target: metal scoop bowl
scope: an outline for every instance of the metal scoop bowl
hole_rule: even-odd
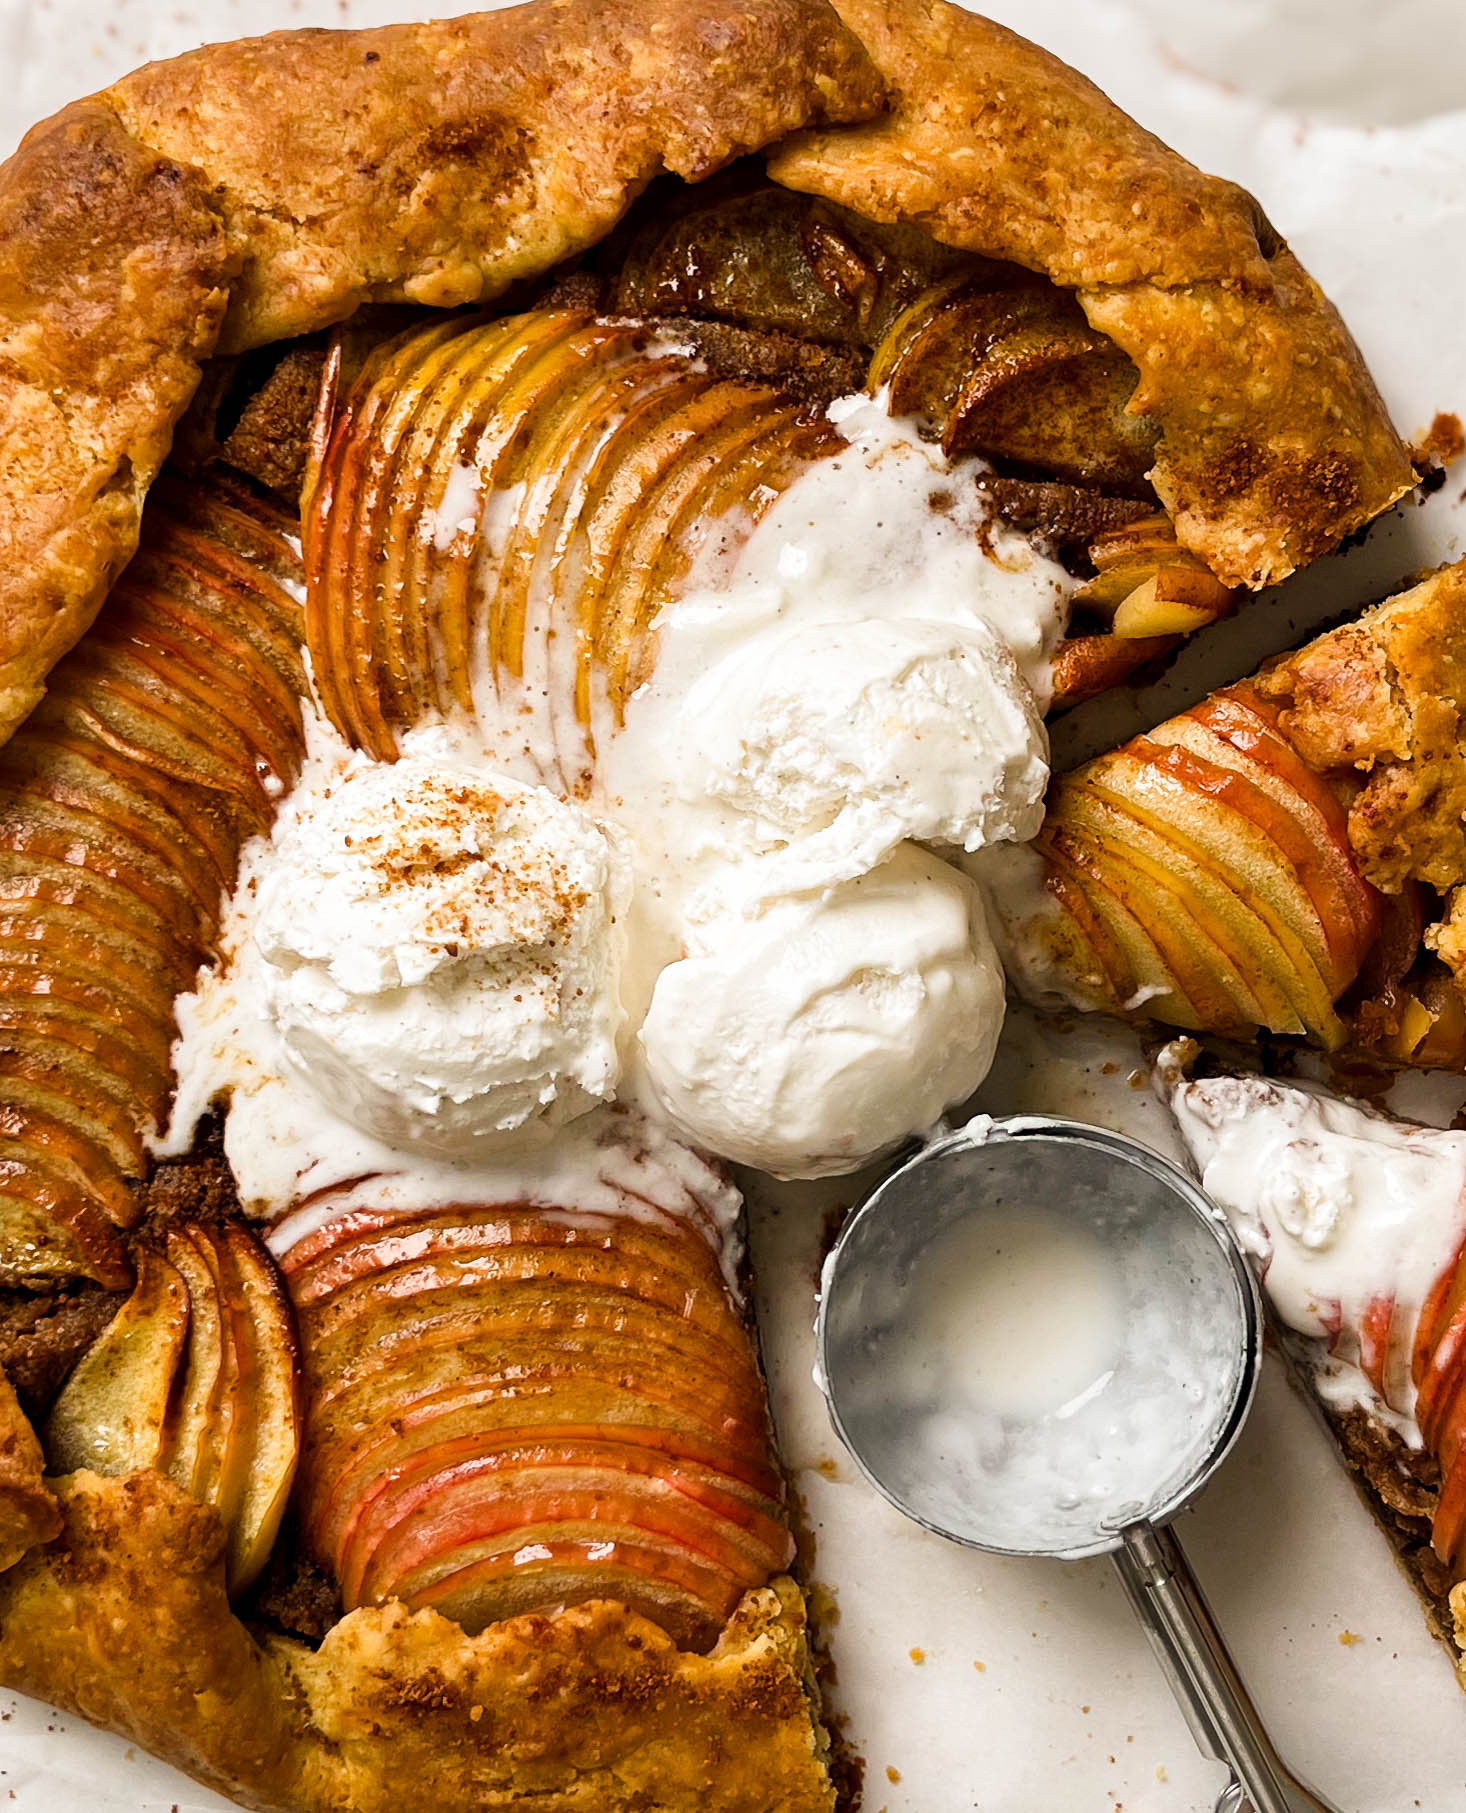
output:
[[[1270,1741],[1169,1523],[1201,1491],[1234,1445],[1253,1402],[1260,1365],[1262,1314],[1256,1282],[1220,1211],[1179,1168],[1134,1140],[1074,1121],[1029,1116],[977,1123],[929,1145],[890,1174],[851,1215],[826,1263],[817,1326],[820,1381],[838,1434],[869,1481],[901,1512],[940,1536],[986,1552],[1070,1560],[1109,1553],[1202,1752],[1226,1762],[1233,1773],[1216,1813],[1337,1813],[1289,1770]],[[921,1366],[938,1372],[947,1356],[922,1353],[924,1294],[939,1288],[923,1259],[969,1217],[1029,1210],[1052,1215],[1055,1209],[1113,1256],[1126,1296],[1126,1315],[1161,1316],[1208,1360],[1204,1414],[1197,1382],[1151,1378],[1150,1391],[1184,1393],[1175,1406],[1177,1437],[1160,1465],[1143,1454],[1120,1508],[1090,1513],[1078,1493],[1054,1519],[1016,1517],[999,1490],[989,1490],[982,1465],[956,1464],[941,1443],[923,1438],[923,1417],[892,1394],[896,1352],[910,1373],[914,1338]]]

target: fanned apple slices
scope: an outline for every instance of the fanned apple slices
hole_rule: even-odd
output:
[[[1035,853],[1042,864],[1046,904],[1025,916],[1023,896],[1002,896],[1018,975],[1055,981],[1076,1003],[1105,1012],[1138,1014],[1193,1029],[1243,1035],[1261,1026],[1339,1048],[1348,1036],[1335,1004],[1355,980],[1375,945],[1382,922],[1381,899],[1359,873],[1347,836],[1349,781],[1313,773],[1289,742],[1275,708],[1244,682],[1065,776],[1053,789]]]
[[[655,1160],[646,1161],[621,1214],[546,1212],[521,1203],[455,1206],[428,1213],[359,1209],[330,1218],[292,1247],[281,1263],[300,1323],[309,1408],[299,1494],[305,1541],[338,1580],[347,1609],[395,1598],[451,1616],[471,1632],[519,1612],[596,1598],[620,1600],[654,1619],[686,1647],[708,1648],[745,1590],[765,1584],[791,1557],[758,1360],[698,1220],[658,1209]]]
[[[88,636],[51,674],[47,695],[0,757],[0,1283],[82,1272],[113,1288],[129,1285],[132,1271],[118,1232],[138,1219],[134,1187],[145,1171],[145,1137],[167,1109],[175,996],[188,986],[209,949],[243,840],[269,823],[272,794],[294,778],[302,752],[300,610],[288,587],[300,578],[285,519],[230,489],[190,490],[164,482],[150,499],[142,545]]]
[[[584,312],[545,310],[466,329],[458,319],[409,332],[377,349],[335,411],[333,428],[304,500],[308,639],[323,706],[343,734],[382,759],[396,753],[395,731],[431,707],[472,709],[474,677],[501,670],[517,677],[561,647],[576,723],[563,731],[561,780],[573,791],[593,748],[590,700],[601,683],[616,710],[647,674],[649,624],[702,549],[721,531],[743,535],[803,463],[843,444],[832,428],[768,386],[711,376],[687,353],[633,324],[596,319]]]
[[[1466,561],[1446,569],[1064,778],[1051,789],[1046,822],[1031,854],[1000,860],[995,893],[1013,977],[1034,998],[1236,1036],[1264,1028],[1401,1064],[1466,1069]]]
[[[161,1250],[139,1249],[134,1291],[77,1366],[52,1409],[43,1435],[50,1470],[61,1474],[81,1468],[121,1476],[148,1469],[160,1472],[218,1511],[226,1532],[228,1587],[238,1594],[254,1581],[270,1553],[289,1497],[299,1450],[301,1394],[293,1316],[270,1257],[248,1226],[237,1221],[217,1226],[181,1223],[168,1229]]]

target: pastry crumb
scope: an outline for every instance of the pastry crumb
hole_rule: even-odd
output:
[[[1351,1647],[1363,1640],[1359,1634],[1345,1629],[1338,1634],[1338,1641],[1341,1646]]]
[[[901,1772],[893,1765],[887,1765],[885,1772],[888,1780],[893,1784],[899,1783],[901,1779]]]
[[[909,1658],[913,1664],[919,1666],[925,1663],[926,1657],[924,1649],[918,1647],[914,1647],[909,1650]]]

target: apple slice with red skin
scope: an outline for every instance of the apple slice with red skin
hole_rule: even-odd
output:
[[[1296,876],[1308,905],[1289,920],[1307,947],[1335,996],[1352,982],[1378,926],[1373,912],[1356,919],[1357,879],[1350,856],[1300,823],[1294,811],[1282,806],[1271,792],[1248,775],[1201,758],[1181,745],[1161,746],[1148,737],[1138,739],[1130,746],[1140,758],[1164,769],[1196,793],[1220,803],[1261,832],[1283,861],[1279,874]],[[1287,887],[1277,895],[1279,907],[1303,908],[1304,900]]]
[[[1086,791],[1104,794],[1219,882],[1253,920],[1263,923],[1288,960],[1283,982],[1306,1024],[1317,1018],[1320,999],[1327,1014],[1332,1006],[1327,941],[1310,897],[1269,831],[1261,830],[1252,812],[1263,810],[1264,797],[1254,789],[1244,811],[1239,802],[1238,777],[1204,769],[1179,748],[1162,748],[1138,738],[1124,750],[1098,759],[1086,777]],[[1299,999],[1294,978],[1308,968],[1314,975]]]
[[[359,543],[363,491],[370,480],[369,461],[381,418],[410,382],[413,371],[429,347],[462,334],[463,323],[449,319],[391,340],[370,354],[332,428],[309,507],[304,512],[303,552],[307,583],[306,632],[317,691],[328,717],[352,742],[389,760],[395,748],[372,744],[372,719],[381,720],[370,669],[370,635],[358,616],[364,602],[351,578]]]
[[[1393,1292],[1374,1296],[1369,1300],[1360,1316],[1357,1332],[1360,1368],[1383,1400],[1390,1401],[1387,1373],[1391,1354],[1391,1326],[1395,1316],[1396,1298]]]
[[[779,1520],[783,1484],[764,1452],[749,1445],[739,1448],[675,1428],[626,1421],[574,1424],[565,1422],[559,1395],[546,1393],[539,1407],[545,1423],[528,1420],[525,1401],[515,1398],[507,1426],[499,1427],[487,1411],[505,1412],[507,1405],[482,1386],[443,1394],[415,1404],[373,1439],[348,1455],[339,1454],[331,1494],[320,1502],[320,1518],[310,1532],[313,1542],[345,1557],[365,1516],[398,1481],[413,1478],[425,1465],[471,1457],[553,1448],[562,1452],[647,1449],[662,1463],[714,1482],[729,1503],[743,1508],[729,1513],[771,1525]],[[619,1406],[645,1418],[652,1407],[643,1399]]]
[[[433,437],[423,462],[422,521],[440,526],[454,472],[473,472],[480,503],[496,485],[496,467],[505,443],[490,433],[490,424],[507,385],[565,333],[565,321],[534,313],[478,333],[460,352],[461,380],[444,409],[438,404],[423,429]],[[472,710],[472,650],[469,632],[471,579],[481,557],[479,514],[454,524],[445,547],[441,528],[432,542],[401,512],[393,540],[403,551],[403,617],[413,659],[423,662],[424,684],[440,711]]]
[[[1295,869],[1313,901],[1338,975],[1354,979],[1379,932],[1378,896],[1359,874],[1345,833],[1336,833],[1332,824],[1265,763],[1244,754],[1190,713],[1150,732],[1147,741],[1184,748],[1207,768],[1232,772],[1243,785],[1268,799],[1279,816],[1269,818],[1268,829],[1276,828],[1278,845]],[[1244,813],[1254,794],[1244,791],[1236,801]]]
[[[1127,973],[1134,983],[1115,1004],[1121,1012],[1131,1003],[1140,1011],[1155,1000],[1171,1002],[1165,1017],[1176,1025],[1199,1028],[1199,1015],[1147,929],[1121,901],[1108,881],[1108,863],[1082,834],[1064,822],[1063,815],[1052,813],[1041,834],[1046,860],[1074,896],[1083,899],[1092,919],[1099,954],[1106,973]]]
[[[1067,856],[1085,870],[1091,900],[1101,886],[1144,932],[1159,958],[1161,978],[1173,980],[1175,993],[1188,1004],[1195,1024],[1221,1031],[1241,1031],[1256,1023],[1259,1006],[1252,982],[1270,948],[1264,933],[1214,876],[1105,791],[1089,790],[1065,798],[1061,819]]]
[[[1273,771],[1287,791],[1308,804],[1327,825],[1335,845],[1348,852],[1348,798],[1357,785],[1347,779],[1322,775],[1310,768],[1282,732],[1278,708],[1261,697],[1250,683],[1245,681],[1210,696],[1184,714],[1203,725],[1253,763]],[[1361,882],[1366,894],[1374,892]]]
[[[370,682],[384,733],[395,743],[396,726],[417,721],[432,706],[431,651],[420,600],[407,594],[403,578],[414,548],[436,530],[435,519],[428,515],[423,496],[444,414],[470,379],[485,335],[482,329],[440,340],[428,348],[382,416],[378,430],[383,458],[368,464],[352,571],[352,589],[365,588],[359,616],[374,654]]]
[[[446,333],[442,323],[427,328],[406,354],[394,390],[381,396],[369,438],[360,443],[354,511],[356,536],[347,554],[341,610],[344,614],[344,653],[348,664],[347,687],[365,731],[364,747],[379,759],[390,759],[395,752],[395,733],[389,722],[387,695],[408,678],[399,660],[393,673],[396,638],[389,624],[400,602],[384,585],[384,555],[393,522],[409,518],[420,529],[415,495],[422,471],[401,466],[402,446],[424,398],[444,368],[453,366],[464,338],[462,330]],[[399,513],[398,488],[404,492]]]
[[[356,1214],[332,1234],[317,1229],[284,1261],[288,1287],[297,1292],[311,1415],[298,1486],[303,1529],[316,1556],[335,1571],[349,1605],[398,1596],[479,1622],[526,1603],[550,1579],[560,1599],[616,1595],[687,1630],[709,1631],[746,1586],[760,1583],[788,1559],[777,1475],[769,1460],[767,1410],[751,1344],[723,1289],[715,1256],[695,1226],[598,1216],[579,1218],[463,1205],[412,1219]],[[550,1562],[527,1570],[515,1559],[542,1548]]]
[[[1204,798],[1138,756],[1125,759],[1103,758],[1104,767],[1085,776],[1085,793],[1112,805],[1157,841],[1156,860],[1186,874],[1188,888],[1207,897],[1249,993],[1276,1001],[1261,1023],[1281,1032],[1310,1032],[1331,1049],[1343,1040],[1343,1028],[1333,1010],[1333,994],[1308,944],[1296,928],[1306,915],[1314,927],[1314,942],[1321,948],[1322,935],[1302,885],[1279,872],[1280,859],[1251,825],[1223,806],[1206,819]],[[1116,868],[1124,871],[1142,837],[1132,832],[1130,844],[1118,839],[1111,854]]]
[[[572,1598],[618,1599],[643,1615],[666,1622],[670,1602],[686,1606],[685,1620],[669,1627],[686,1647],[705,1648],[715,1641],[746,1588],[743,1582],[694,1556],[679,1544],[628,1528],[552,1523],[544,1527],[529,1525],[455,1566],[449,1557],[437,1557],[397,1583],[393,1594],[417,1609],[433,1608],[475,1632],[523,1607],[527,1593],[545,1586],[534,1577],[547,1573],[563,1582],[548,1603],[561,1604]]]
[[[593,672],[615,670],[626,639],[638,635],[637,621],[613,618],[603,609],[603,600],[620,561],[622,548],[636,523],[655,513],[658,488],[686,449],[693,447],[754,387],[716,380],[694,370],[683,373],[644,397],[612,434],[602,440],[586,469],[574,512],[573,531],[553,553],[547,579],[565,623],[574,625],[577,654],[575,704],[577,721],[590,722]]]
[[[312,1496],[307,1536],[319,1554],[339,1553],[365,1508],[390,1479],[395,1465],[409,1465],[419,1448],[470,1433],[484,1447],[555,1439],[606,1438],[647,1445],[670,1456],[720,1470],[728,1490],[743,1495],[752,1505],[767,1508],[781,1501],[782,1481],[769,1456],[762,1432],[747,1431],[738,1441],[686,1410],[609,1379],[563,1367],[557,1372],[507,1376],[481,1382],[461,1378],[415,1395],[387,1422],[364,1416],[338,1437],[317,1434],[309,1470],[319,1486]],[[592,1420],[581,1423],[566,1421],[571,1414]],[[573,1381],[573,1406],[566,1398]]]
[[[605,578],[592,615],[598,657],[612,675],[607,691],[619,723],[629,694],[649,676],[654,662],[654,623],[658,610],[691,569],[686,535],[691,524],[703,526],[724,508],[728,491],[739,491],[741,475],[754,463],[762,470],[774,457],[774,447],[802,426],[797,408],[770,402],[765,394],[740,385],[723,400],[721,420],[710,424],[699,438],[687,444],[645,498],[643,510],[628,524],[620,549]],[[613,657],[617,649],[625,651],[625,660]],[[715,400],[717,389],[704,394]]]
[[[589,1531],[577,1537],[528,1529],[516,1546],[447,1573],[439,1569],[407,1587],[414,1605],[453,1619],[471,1634],[521,1614],[596,1600],[614,1600],[661,1626],[681,1649],[702,1653],[713,1647],[742,1595],[737,1582],[693,1564],[674,1548],[615,1538],[604,1531]]]
[[[603,434],[615,432],[623,412],[644,408],[667,388],[688,386],[694,381],[684,362],[670,357],[648,360],[635,354],[636,334],[606,340],[547,397],[536,399],[536,407],[525,416],[526,442],[515,477],[525,487],[487,592],[488,655],[493,666],[519,678],[524,672],[524,637],[534,576],[543,549],[552,544],[557,519],[570,504],[585,465],[593,459]]]
[[[52,1407],[42,1433],[49,1469],[64,1474],[84,1468],[106,1474],[125,1475],[161,1465],[176,1381],[188,1343],[191,1299],[184,1279],[162,1256],[146,1251],[139,1255],[135,1288],[104,1331],[78,1363]]]
[[[751,1586],[761,1584],[790,1558],[789,1535],[777,1515],[755,1519],[747,1507],[717,1492],[716,1486],[628,1444],[604,1444],[600,1452],[548,1447],[475,1452],[470,1439],[421,1452],[411,1472],[395,1473],[358,1520],[337,1564],[346,1604],[393,1595],[389,1583],[417,1571],[442,1555],[465,1557],[480,1543],[495,1543],[522,1526],[605,1522],[680,1545],[698,1560]]]
[[[692,1342],[672,1340],[668,1316],[653,1320],[650,1339],[640,1324],[649,1319],[615,1316],[602,1303],[580,1313],[573,1327],[563,1320],[574,1308],[573,1297],[568,1292],[547,1311],[515,1307],[517,1314],[498,1313],[485,1323],[479,1304],[459,1305],[450,1313],[398,1317],[388,1336],[366,1348],[360,1342],[335,1355],[323,1355],[312,1341],[308,1320],[302,1326],[307,1365],[314,1380],[314,1415],[335,1422],[338,1401],[364,1382],[370,1384],[379,1367],[406,1368],[398,1394],[410,1388],[412,1365],[456,1347],[462,1350],[465,1369],[473,1365],[496,1371],[518,1366],[527,1376],[547,1367],[569,1377],[578,1365],[595,1378],[630,1379],[642,1394],[700,1419],[725,1441],[763,1436],[767,1424],[761,1392],[730,1363],[736,1358],[731,1346],[711,1355]]]
[[[629,1541],[676,1554],[700,1573],[706,1570],[735,1585],[735,1596],[762,1584],[791,1558],[786,1534],[771,1546],[738,1539],[738,1528],[665,1486],[619,1470],[555,1469],[564,1479],[548,1479],[532,1468],[499,1481],[475,1460],[399,1488],[383,1510],[383,1527],[359,1530],[357,1549],[343,1573],[343,1602],[350,1606],[398,1597],[412,1605],[414,1587],[524,1540],[529,1530],[570,1537],[586,1531],[603,1541]]]
[[[360,1276],[328,1298],[311,1306],[311,1338],[314,1351],[326,1351],[350,1323],[372,1318],[379,1308],[435,1292],[441,1306],[449,1296],[491,1303],[499,1292],[527,1284],[544,1297],[574,1292],[584,1301],[624,1300],[649,1310],[670,1312],[680,1326],[701,1328],[715,1342],[728,1335],[728,1322],[709,1293],[690,1290],[678,1276],[633,1269],[621,1254],[584,1246],[505,1245],[478,1252],[452,1252],[389,1265],[368,1276]]]
[[[200,864],[197,842],[175,812],[162,807],[150,793],[117,774],[114,765],[100,759],[111,754],[92,740],[44,727],[30,735],[8,765],[14,773],[24,763],[23,792],[77,812],[103,815],[126,839],[180,875],[200,915],[214,915],[220,892],[230,880],[210,864]]]
[[[580,1216],[574,1225],[557,1223],[528,1209],[490,1218],[467,1208],[406,1216],[389,1227],[373,1226],[324,1249],[317,1246],[302,1265],[299,1247],[287,1259],[293,1299],[299,1308],[322,1306],[350,1283],[413,1263],[466,1260],[489,1254],[527,1253],[552,1246],[620,1255],[622,1267],[653,1263],[664,1281],[675,1276],[688,1294],[722,1294],[722,1281],[713,1268],[690,1263],[686,1243],[661,1235],[651,1226],[623,1220],[619,1226],[608,1217]]]
[[[1043,889],[1058,910],[1058,920],[1046,920],[1038,933],[1062,973],[1077,978],[1091,978],[1096,986],[1096,1000],[1130,1001],[1140,989],[1136,971],[1127,953],[1108,932],[1089,901],[1082,879],[1056,844],[1050,847]],[[1029,936],[1039,928],[1025,928]]]

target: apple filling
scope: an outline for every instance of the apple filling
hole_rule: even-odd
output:
[[[454,1204],[430,1212],[364,1208],[330,1215],[284,1251],[282,1265],[300,1321],[309,1408],[299,1504],[306,1541],[340,1583],[345,1608],[399,1599],[414,1609],[431,1606],[472,1630],[522,1611],[598,1598],[618,1599],[657,1621],[687,1647],[710,1647],[743,1593],[782,1569],[792,1556],[757,1358],[706,1236],[684,1213],[682,1166],[629,1147],[636,1189],[617,1187],[614,1212],[546,1211],[528,1203]]]
[[[347,1609],[399,1601],[478,1629],[514,1614],[600,1598],[643,1611],[689,1648],[711,1647],[742,1597],[787,1566],[791,1550],[758,1362],[738,1291],[740,1200],[708,1153],[796,1176],[849,1170],[929,1123],[982,1080],[1003,1017],[1002,977],[977,888],[958,861],[1035,835],[1048,774],[1042,714],[1118,677],[1231,606],[1232,594],[1178,546],[1148,481],[1157,436],[1129,407],[1137,372],[1054,285],[735,173],[697,191],[659,184],[609,242],[502,316],[364,317],[276,356],[257,392],[220,372],[181,440],[190,458],[254,477],[158,488],[138,560],[0,762],[9,808],[7,1104],[0,1226],[8,1281],[82,1273],[117,1293],[118,1311],[72,1374],[45,1423],[52,1465],[161,1471],[219,1513],[236,1596],[276,1557],[324,1567]],[[1234,967],[1239,978],[1283,950],[1311,979],[1276,991],[1303,1025],[1347,969],[1373,900],[1318,863],[1308,897],[1354,914],[1345,933],[1316,936],[1253,848],[1267,921]],[[1285,838],[1288,800],[1221,761],[1206,796],[1235,817],[1250,786]],[[1181,741],[1158,752],[1144,803],[1165,839],[1168,790],[1205,758]],[[146,1206],[169,1170],[215,1180],[176,1214]],[[196,1144],[209,1110],[222,1108],[227,1171]]]
[[[1043,831],[1018,862],[997,855],[987,873],[999,907],[1011,971],[1036,998],[1059,998],[1088,1009],[1160,1019],[1190,1029],[1242,1035],[1261,1027],[1339,1048],[1351,1034],[1336,1008],[1377,948],[1386,908],[1362,874],[1347,837],[1348,803],[1358,784],[1347,774],[1315,773],[1292,745],[1277,710],[1250,684],[1242,682],[1065,777],[1054,787]]]

